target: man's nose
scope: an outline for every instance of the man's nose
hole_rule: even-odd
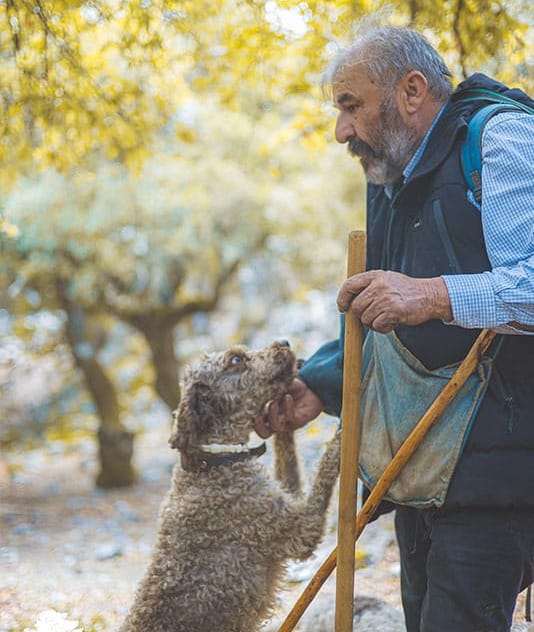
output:
[[[341,112],[338,116],[336,123],[335,130],[335,137],[337,141],[342,144],[347,143],[349,139],[355,135],[355,131],[350,117],[345,113]]]

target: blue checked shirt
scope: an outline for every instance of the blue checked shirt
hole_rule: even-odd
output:
[[[482,135],[482,205],[480,209],[485,242],[492,270],[476,274],[444,275],[452,308],[453,320],[448,323],[468,328],[479,328],[488,327],[500,333],[533,334],[507,325],[511,320],[534,327],[534,116],[517,112],[506,112],[495,115],[487,122]],[[405,179],[410,175],[420,158],[443,109],[437,116],[432,126],[403,172]],[[467,191],[468,199],[478,208],[471,191]]]
[[[508,112],[496,115],[487,122],[482,137],[482,199],[481,214],[484,237],[492,270],[478,274],[443,276],[448,289],[453,315],[451,323],[469,328],[489,327],[501,333],[528,333],[505,324],[513,320],[529,326],[534,325],[534,116],[522,113]]]

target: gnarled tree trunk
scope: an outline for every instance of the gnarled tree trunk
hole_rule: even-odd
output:
[[[67,316],[66,334],[76,365],[82,372],[86,385],[96,409],[100,424],[97,434],[98,441],[100,470],[95,483],[101,488],[112,488],[128,486],[136,481],[136,473],[132,463],[134,437],[134,433],[126,429],[120,420],[120,410],[117,393],[114,385],[97,358],[97,353],[105,338],[105,332],[101,327],[95,336],[95,328],[88,326],[88,316],[80,307],[71,303],[62,291],[61,296]]]
[[[77,365],[81,369],[93,401],[95,404],[100,421],[100,425],[97,433],[100,469],[96,481],[97,486],[104,488],[112,488],[128,486],[134,483],[136,479],[136,474],[132,464],[134,433],[126,429],[119,419],[119,409],[117,393],[113,384],[96,358],[80,358],[75,355]]]
[[[137,317],[132,319],[132,323],[144,336],[150,348],[155,372],[155,382],[154,387],[158,395],[172,411],[177,408],[180,398],[178,362],[174,349],[174,323],[164,318],[158,318],[152,315],[147,317]]]

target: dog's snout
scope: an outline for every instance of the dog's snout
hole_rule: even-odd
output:
[[[277,346],[284,347],[290,347],[290,343],[289,341],[285,339],[282,339],[275,342],[276,347]]]

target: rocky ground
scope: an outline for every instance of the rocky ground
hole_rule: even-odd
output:
[[[40,450],[27,453],[5,455],[0,471],[1,513],[0,566],[0,632],[18,632],[26,629],[41,632],[81,631],[86,632],[116,630],[124,617],[131,602],[136,584],[146,568],[154,539],[158,509],[169,482],[171,467],[177,455],[167,447],[166,438],[168,431],[165,420],[156,420],[153,426],[137,439],[136,463],[140,474],[139,484],[131,488],[104,492],[95,489],[93,484],[96,467],[94,445],[88,439],[66,448],[64,444],[48,444]],[[366,529],[358,546],[356,592],[381,598],[400,610],[398,578],[399,568],[391,517],[386,515]],[[327,537],[314,558],[304,563],[290,565],[286,590],[280,595],[278,612],[269,629],[276,629],[276,624],[290,608],[316,569],[334,546],[336,508],[332,507]],[[316,464],[323,442],[333,433],[335,423],[326,417],[312,428],[298,431],[302,460],[308,471]],[[322,600],[334,599],[334,582],[329,580],[322,591]]]

